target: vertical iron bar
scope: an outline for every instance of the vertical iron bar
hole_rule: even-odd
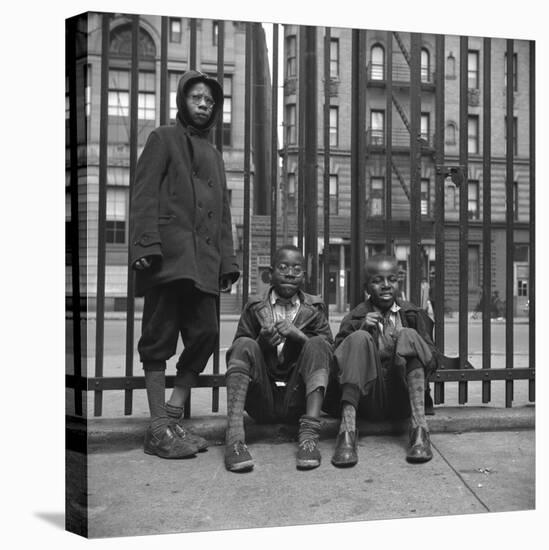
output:
[[[109,72],[110,14],[103,12],[102,17],[101,75],[100,123],[99,164],[98,214],[97,275],[96,308],[95,377],[103,377],[104,326],[105,278],[106,244],[106,198],[108,154],[108,78]],[[102,410],[102,390],[94,391],[94,416],[101,416]]]
[[[463,180],[461,184],[460,193],[459,240],[459,358],[459,365],[461,369],[465,368],[468,351],[468,228],[468,37],[460,36],[460,96],[459,100],[460,110],[459,152],[460,163],[463,167]],[[467,403],[467,381],[458,382],[459,404]]]
[[[515,67],[513,61],[514,53],[513,40],[506,40],[507,51],[506,114],[507,129],[506,136],[506,246],[507,250],[506,259],[506,368],[513,368],[513,318],[514,312],[513,293],[514,233],[514,145],[514,123],[513,114],[514,92],[514,76]],[[505,397],[506,407],[511,407],[513,398],[513,380],[506,380],[505,389]]]
[[[421,219],[420,190],[421,152],[420,143],[421,84],[420,77],[420,61],[421,33],[411,33],[410,60],[410,211],[410,300],[416,304],[420,304],[420,280],[421,268],[420,261],[421,239],[420,229]]]
[[[445,209],[445,176],[442,171],[438,171],[435,176],[435,209],[434,230],[436,239],[435,246],[436,269],[435,274],[435,301],[434,308],[435,334],[435,342],[438,349],[443,353],[445,348],[444,333],[445,256],[445,231],[444,227]],[[444,162],[444,132],[445,122],[444,118],[445,92],[445,77],[444,73],[445,61],[445,35],[436,35],[436,47],[435,96],[435,166],[442,166]],[[435,404],[444,403],[444,382],[436,382],[434,386],[435,392]]]
[[[218,27],[217,40],[217,80],[224,89],[224,21],[220,20],[217,23]],[[213,358],[213,374],[216,375],[220,373],[220,334],[221,322],[220,318],[221,306],[221,298],[219,293],[216,298],[217,323],[219,328],[214,349]],[[223,114],[222,112],[217,121],[216,134],[215,133],[216,147],[223,154]],[[219,412],[219,387],[212,387],[212,412]]]
[[[78,18],[67,19],[66,70],[68,81],[69,113],[69,136],[70,178],[69,182],[71,219],[70,228],[70,233],[65,236],[70,246],[71,255],[72,301],[72,324],[73,330],[72,343],[74,363],[73,372],[76,382],[74,390],[74,397],[75,413],[78,417],[83,415],[82,370],[82,342],[80,278],[80,257],[78,199],[78,170],[79,166],[78,151],[78,119],[77,92],[76,35]],[[67,347],[71,345],[68,341]]]
[[[482,368],[491,369],[491,330],[490,307],[492,262],[491,257],[492,248],[491,243],[492,236],[491,231],[491,203],[492,199],[491,190],[491,182],[492,178],[491,169],[491,87],[491,38],[484,38],[483,65],[483,226],[483,279],[481,295],[482,303],[482,341],[483,351]],[[491,380],[483,380],[482,385],[482,403],[488,403],[491,399]]]
[[[130,182],[134,181],[137,158],[138,115],[139,79],[139,15],[132,15],[132,42],[131,65],[130,94],[130,156],[129,160]],[[126,327],[126,351],[125,376],[133,376],[134,336],[135,313],[134,290],[134,273],[129,262],[130,255],[128,252],[127,277],[127,304]],[[133,397],[133,389],[125,389],[125,396],[124,415],[130,415],[132,411]],[[131,204],[132,187],[130,183],[128,204]]]
[[[305,177],[305,161],[304,154],[305,132],[306,106],[305,105],[307,100],[306,93],[305,51],[306,37],[306,26],[299,26],[298,51],[298,172],[297,183],[298,187],[297,194],[297,235],[298,241],[297,245],[304,253],[304,199]]]
[[[169,117],[168,113],[169,107],[168,96],[169,92],[168,83],[168,17],[164,16],[161,19],[161,34],[160,38],[161,44],[160,67],[160,125],[165,125]]]
[[[535,107],[535,100],[536,96],[535,91],[536,78],[535,63],[535,41],[530,41],[529,53],[530,57],[529,67],[530,71],[529,84],[529,155],[530,159],[529,176],[529,189],[530,193],[529,200],[530,233],[529,260],[529,364],[530,368],[535,369],[536,358],[535,353],[536,338],[535,329],[536,298],[535,285],[536,258],[535,247],[536,236],[535,229],[535,195],[536,142]],[[534,380],[529,380],[529,401],[533,402],[535,399],[535,384]]]
[[[197,20],[194,18],[190,18],[190,34],[189,57],[189,70],[197,70]]]
[[[252,43],[251,39],[252,33],[252,23],[246,23],[245,46],[245,91],[244,114],[244,210],[243,215],[244,219],[243,251],[243,291],[242,295],[243,301],[242,305],[244,306],[248,299],[249,288],[250,250],[250,162],[251,140],[251,83]]]
[[[308,25],[305,29],[305,80],[308,84],[307,96],[305,104],[304,153],[305,167],[304,212],[304,226],[305,254],[307,274],[307,293],[318,294],[318,196],[317,173],[317,100],[318,93],[317,82],[316,36],[317,28]]]
[[[272,114],[271,119],[271,217],[271,257],[274,257],[277,247],[278,221],[278,153],[277,155],[278,147],[278,68],[279,28],[278,24],[273,24],[272,57],[271,109]]]
[[[386,82],[386,107],[385,158],[385,248],[386,254],[393,254],[392,215],[392,135],[393,125],[392,120],[393,70],[393,33],[389,30],[386,34],[386,57],[387,61],[385,78]]]
[[[358,305],[363,299],[365,248],[365,190],[364,186],[366,167],[365,127],[366,111],[366,30],[352,29],[352,71],[351,94],[351,274],[351,307]]]
[[[330,256],[330,142],[329,138],[330,94],[330,87],[331,75],[330,70],[331,48],[331,28],[326,26],[324,41],[324,90],[323,123],[324,170],[323,177],[323,222],[324,248],[323,253],[324,257],[323,270],[323,298],[327,308],[326,314],[329,315],[329,290]]]

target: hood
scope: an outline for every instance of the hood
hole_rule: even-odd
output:
[[[178,120],[185,126],[193,127],[200,132],[207,133],[215,124],[223,108],[223,91],[221,86],[217,80],[203,73],[192,70],[184,73],[180,79],[178,84],[176,97],[177,113]],[[211,88],[213,98],[215,102],[210,120],[206,127],[199,128],[195,128],[189,118],[187,112],[185,98],[189,87],[196,82],[203,82]]]

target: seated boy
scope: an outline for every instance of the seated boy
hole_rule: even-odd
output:
[[[303,269],[303,257],[299,249],[291,244],[279,248],[273,257],[270,272],[271,286],[263,298],[251,297],[242,312],[233,343],[226,355],[227,425],[226,436],[225,465],[228,470],[236,472],[248,471],[253,468],[253,461],[245,443],[243,415],[244,409],[256,422],[299,422],[297,462],[297,469],[317,468],[321,459],[318,444],[320,425],[319,417],[332,359],[332,334],[325,315],[325,306],[319,297],[304,293],[301,289],[305,276]]]
[[[431,337],[432,321],[423,310],[408,302],[397,300],[398,286],[398,265],[395,257],[380,255],[369,258],[365,265],[365,289],[368,296],[366,300],[353,309],[342,321],[339,332],[335,338],[334,369],[324,409],[337,416],[341,413],[341,423],[332,462],[337,467],[352,466],[358,462],[357,445],[356,413],[373,420],[403,418],[410,416],[410,442],[406,457],[409,462],[426,462],[432,458],[428,426],[425,417],[424,395],[426,375],[436,368],[439,353],[435,348]]]

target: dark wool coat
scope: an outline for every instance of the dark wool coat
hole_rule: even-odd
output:
[[[191,279],[198,290],[217,295],[219,291],[219,278],[223,275],[230,276],[233,282],[239,277],[233,246],[231,216],[222,154],[207,140],[207,135],[223,108],[223,92],[216,80],[194,71],[188,71],[180,80],[177,93],[178,114],[175,125],[160,127],[151,132],[137,164],[135,180],[133,184],[130,220],[130,256],[131,264],[143,257],[151,257],[153,264],[151,268],[136,272],[135,294],[140,297],[151,287],[181,279]],[[202,129],[193,127],[186,112],[185,97],[188,87],[199,80],[211,86],[215,103],[208,126]]]
[[[283,378],[294,367],[302,348],[302,344],[286,338],[282,351],[285,363],[278,366],[277,349],[258,338],[263,325],[273,323],[273,314],[269,298],[270,288],[263,297],[257,296],[251,296],[243,309],[235,335],[234,340],[241,337],[248,337],[258,341],[262,348],[266,364],[271,375],[276,378]],[[309,338],[316,336],[322,336],[329,345],[333,347],[333,338],[330,327],[325,314],[325,305],[320,296],[312,295],[299,291],[300,306],[293,323],[298,328]]]
[[[397,300],[400,309],[398,313],[403,327],[414,328],[427,344],[433,355],[432,363],[428,367],[428,372],[434,371],[441,364],[442,356],[435,346],[433,340],[433,322],[426,312],[410,302]],[[368,299],[357,306],[346,315],[341,322],[339,331],[335,338],[335,348],[337,348],[346,337],[353,332],[360,329],[368,312],[375,311],[374,307],[370,300]],[[374,342],[378,343],[379,329],[377,325],[369,329],[373,337]]]

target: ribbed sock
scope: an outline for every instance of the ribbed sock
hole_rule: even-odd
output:
[[[154,434],[161,433],[165,427],[169,424],[168,416],[165,407],[165,371],[149,371],[145,371],[145,382],[148,401],[151,419],[151,427]]]
[[[179,420],[181,417],[183,413],[184,409],[184,407],[180,407],[172,405],[168,402],[165,403],[165,408],[167,415],[170,419]]]
[[[342,407],[340,428],[339,429],[339,433],[346,431],[353,433],[356,431],[356,411],[355,407],[351,404],[347,402],[343,402]]]
[[[418,368],[411,371],[407,374],[407,379],[411,410],[411,428],[413,429],[419,426],[425,428],[428,432],[428,427],[425,415],[424,395],[425,393],[425,376],[422,368]]]
[[[249,375],[239,371],[228,372],[226,379],[227,405],[227,417],[226,444],[231,445],[239,441],[245,442],[245,436],[243,415],[247,391],[250,379]]]

